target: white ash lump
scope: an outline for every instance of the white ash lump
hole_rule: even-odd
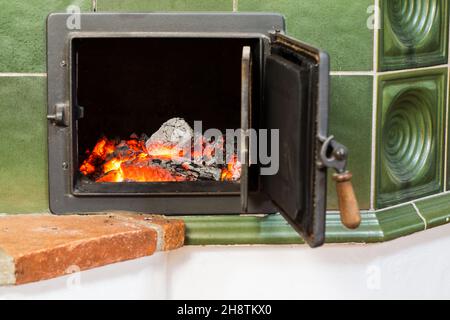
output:
[[[199,179],[220,181],[223,164],[215,158],[213,150],[217,148],[223,148],[223,136],[219,140],[211,143],[205,143],[204,137],[200,137],[202,146],[202,155],[195,155],[195,159],[191,158],[194,145],[194,131],[184,119],[180,118],[172,118],[164,123],[146,142],[146,148],[149,155],[157,158],[161,153],[170,152],[170,160],[153,160],[153,165],[157,165],[183,176],[191,180],[195,180]],[[220,155],[224,154],[220,151]]]
[[[147,149],[155,144],[162,144],[171,147],[187,143],[191,144],[191,141],[194,135],[193,129],[190,126],[184,119],[180,118],[172,118],[164,123],[159,130],[154,133],[146,142]]]

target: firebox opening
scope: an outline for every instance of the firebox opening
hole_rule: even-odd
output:
[[[166,123],[175,119],[183,119],[192,129],[195,121],[201,121],[203,133],[210,128],[218,129],[225,134],[226,129],[239,129],[241,118],[241,68],[242,48],[249,45],[252,49],[255,66],[259,65],[261,47],[259,38],[169,38],[77,38],[72,41],[73,64],[72,99],[75,114],[81,115],[74,126],[74,172],[76,189],[82,193],[97,192],[113,192],[122,193],[153,190],[160,192],[198,191],[203,192],[239,192],[239,180],[223,178],[226,170],[222,169],[221,179],[217,179],[216,168],[211,178],[200,175],[194,181],[190,179],[167,179],[164,172],[158,172],[158,179],[147,181],[110,178],[107,171],[90,175],[83,174],[80,169],[92,153],[95,146],[103,137],[118,149],[137,143],[146,152],[145,143]],[[253,103],[252,124],[257,127],[259,119],[257,110],[259,110],[260,70],[256,67],[253,71],[254,85],[252,89]],[[129,189],[124,182],[146,182]],[[257,184],[257,176],[252,173],[250,180],[253,187]],[[184,182],[175,184],[169,183],[175,181]],[[76,110],[83,108],[82,114]]]

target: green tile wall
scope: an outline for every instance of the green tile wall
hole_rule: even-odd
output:
[[[332,57],[331,62],[332,70],[371,70],[373,61],[373,32],[366,26],[371,13],[367,13],[369,7],[374,4],[374,0],[361,0],[357,1],[339,0],[309,0],[305,1],[293,0],[238,0],[236,4],[239,12],[276,12],[284,14],[287,20],[287,27],[290,34],[302,40],[323,48],[329,51]],[[230,11],[234,8],[232,0],[143,0],[122,1],[118,0],[98,0],[98,11]],[[339,37],[335,36],[338,31]]]
[[[46,67],[45,56],[45,22],[47,15],[51,12],[61,11],[64,12],[69,5],[75,5],[79,6],[81,10],[88,10],[91,6],[91,1],[85,0],[39,0],[11,1],[3,0],[0,5],[0,72],[45,72]]]
[[[449,193],[444,195],[440,195],[436,197],[429,199],[421,200],[416,202],[416,206],[426,220],[428,228],[436,227],[450,222],[450,214],[449,197]]]
[[[125,0],[97,0],[97,11],[109,11],[114,12],[118,11],[123,12],[130,12],[169,11],[232,11],[233,7],[232,1],[228,0]]]
[[[288,33],[303,40],[320,46],[331,53],[332,61],[332,69],[337,70],[370,70],[373,58],[372,54],[373,32],[366,26],[369,15],[366,10],[374,2],[365,0],[349,6],[349,1],[337,0],[330,5],[329,1],[261,1],[241,0],[236,2],[238,11],[265,11],[280,12],[286,15],[288,27]],[[84,12],[90,10],[92,3],[88,1],[46,0],[48,1],[28,1],[24,3],[8,2],[0,14],[0,29],[4,31],[0,37],[0,72],[45,72],[45,18],[50,12],[63,11],[70,4],[78,4]],[[356,139],[352,139],[352,131],[347,129],[344,122],[351,122],[357,114],[359,131],[371,126],[372,80],[368,77],[332,77],[332,99],[330,123],[330,131],[351,148],[350,168],[355,174],[354,182],[362,208],[370,208],[370,147],[371,135],[368,129]],[[233,7],[233,0],[172,0],[168,1],[144,0],[121,1],[117,0],[97,0],[97,11],[117,11],[140,12],[153,11],[231,11]],[[12,205],[13,201],[0,210],[10,212],[28,211],[34,208],[47,209],[41,204],[44,198],[40,196],[40,201],[31,199],[29,202],[37,201],[36,207],[22,204]],[[335,210],[337,206],[334,185],[329,183],[329,208]],[[6,87],[14,85],[11,78],[5,78],[4,82]],[[36,180],[42,183],[38,190],[46,189],[46,180]],[[45,125],[45,118],[39,118],[36,122]],[[45,170],[45,166],[37,166],[34,171]],[[45,102],[41,102],[40,107],[44,114]],[[347,18],[341,15],[343,9],[347,10]],[[45,82],[44,79],[29,78],[35,81]],[[3,115],[2,120],[8,121],[7,115]],[[341,37],[335,36],[337,29]],[[15,96],[9,96],[10,101]]]
[[[373,115],[382,112],[383,107],[379,100],[375,110],[373,98],[378,97],[377,86],[386,77],[403,77],[406,69],[433,65],[448,68],[448,0],[381,0],[381,29],[377,31],[370,28],[375,0],[131,0],[97,0],[97,9],[102,12],[109,11],[145,12],[152,11],[230,11],[234,8],[241,12],[253,12],[270,11],[286,15],[288,34],[301,40],[320,47],[330,53],[332,74],[331,81],[330,132],[350,148],[349,168],[354,174],[354,186],[362,209],[374,209],[381,208],[375,187],[380,184],[381,176],[372,172],[372,168],[380,169],[381,161],[372,162],[372,158],[383,143],[381,129],[383,124],[381,118],[373,120]],[[0,11],[0,111],[0,186],[0,213],[39,212],[48,210],[47,181],[45,77],[30,74],[45,72],[45,18],[49,12],[64,11],[69,4],[78,4],[83,11],[89,11],[93,3],[89,0],[28,0],[24,1],[3,1]],[[421,4],[430,4],[429,9],[439,2],[441,15],[433,21],[431,31],[427,32],[416,29],[416,38],[425,33],[422,42],[406,37],[404,42],[413,41],[416,50],[405,48],[395,42],[403,28],[409,28],[407,22],[399,24],[400,30],[386,24],[386,1],[390,2],[392,6],[409,7]],[[378,219],[387,240],[408,233],[423,230],[424,224],[411,205],[407,204],[379,212],[373,219]],[[448,222],[450,214],[445,198],[439,196],[435,202],[431,199],[417,200],[416,205],[429,224],[433,226]],[[328,188],[328,208],[333,210],[337,208],[334,186],[330,180]],[[431,180],[441,182],[441,186],[430,193],[438,193],[443,190],[444,170],[433,172]],[[436,143],[435,166],[443,158],[445,150],[443,140]],[[258,239],[244,230],[243,237],[248,237],[250,243],[271,243],[270,238]],[[441,105],[435,113],[436,121],[444,121],[448,105]],[[447,102],[444,96],[448,90],[448,86],[436,95],[436,100]],[[282,238],[295,236],[291,231],[280,231],[274,229]],[[374,52],[374,38],[376,34],[379,47],[378,52]],[[407,199],[421,198],[426,193],[419,193]],[[268,234],[275,228],[268,224]],[[450,170],[447,170],[449,178],[447,183],[450,188]],[[414,73],[408,73],[412,79],[418,75]],[[378,84],[373,89],[373,82],[378,79]],[[332,224],[339,224],[338,219],[333,219]],[[203,243],[202,239],[193,239],[197,243]],[[374,60],[379,62],[373,71]],[[371,136],[373,127],[377,136]],[[12,77],[10,73],[23,73]],[[391,33],[395,28],[396,36]],[[383,71],[399,70],[387,73]]]
[[[374,0],[360,0],[356,1],[344,0],[239,0],[239,11],[256,11],[279,12],[285,15],[289,34],[303,41],[317,46],[329,52],[331,56],[331,68],[336,71],[349,70],[365,71],[372,70],[373,58],[373,30],[368,28],[368,21],[371,15],[368,11],[374,4]]]
[[[424,71],[420,70],[407,73],[385,75],[380,77],[378,91],[377,169],[377,207],[381,208],[443,191],[444,131],[444,125],[447,90],[447,68]]]
[[[380,63],[379,70],[391,70],[411,68],[443,64],[447,63],[447,58],[448,46],[447,42],[448,36],[449,8],[447,0],[381,0],[382,20],[382,29],[380,33],[380,53],[379,57]]]
[[[425,226],[424,222],[416,212],[412,204],[408,204],[391,210],[377,213],[377,217],[381,227],[384,234],[385,240],[391,240],[400,237],[400,236],[424,230]]]
[[[371,159],[371,144],[372,137],[370,128],[372,127],[372,106],[373,84],[373,77],[367,76],[332,76],[331,81],[331,95],[329,128],[329,132],[335,136],[338,141],[346,145],[350,149],[348,166],[354,175],[353,182],[356,187],[355,191],[361,208],[366,209],[370,209],[370,181]],[[328,183],[328,209],[337,209],[337,201],[335,185],[331,178],[332,173],[330,169]]]
[[[0,123],[0,213],[15,213],[48,211],[47,184],[47,159],[45,105],[45,77],[0,77],[0,108],[1,112]]]

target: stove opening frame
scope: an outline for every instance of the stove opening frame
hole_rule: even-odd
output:
[[[80,58],[78,54],[79,42],[100,40],[101,41],[114,41],[119,42],[124,39],[126,43],[131,40],[141,42],[141,46],[148,42],[169,42],[169,47],[178,41],[183,42],[192,42],[192,46],[205,42],[203,46],[214,45],[223,41],[226,46],[234,45],[233,49],[239,53],[238,58],[234,57],[235,68],[238,75],[235,90],[236,107],[233,111],[238,115],[233,127],[218,127],[223,133],[225,129],[238,129],[242,120],[240,100],[241,96],[241,87],[239,83],[241,76],[241,70],[242,48],[247,45],[251,47],[253,61],[255,61],[252,76],[255,80],[250,93],[253,99],[253,108],[250,117],[253,121],[250,127],[259,128],[261,120],[259,116],[262,105],[260,97],[262,96],[262,70],[264,55],[264,39],[253,35],[203,34],[193,36],[181,37],[175,33],[165,34],[152,33],[135,36],[129,34],[105,37],[101,36],[94,37],[90,35],[72,37],[70,43],[70,58],[69,62],[71,78],[70,83],[71,88],[72,132],[72,161],[73,165],[72,180],[72,193],[77,196],[94,196],[98,195],[113,196],[135,194],[150,196],[157,195],[188,195],[197,194],[206,195],[217,194],[240,195],[240,182],[225,181],[139,182],[97,183],[82,176],[79,171],[80,162],[83,151],[94,146],[96,139],[102,138],[98,133],[89,140],[90,144],[80,143],[81,137],[86,135],[86,131],[91,131],[83,126],[83,122],[102,119],[89,119],[91,111],[83,102],[90,98],[81,99],[79,104],[79,74]],[[254,165],[249,168],[249,185],[252,190],[257,191],[259,187],[258,165]],[[201,119],[183,117],[192,125],[192,121]],[[148,111],[148,117],[153,116],[151,107]],[[96,87],[88,89],[95,94]],[[82,91],[86,91],[86,85],[83,84]],[[97,72],[94,76],[91,72],[91,77],[97,77]],[[180,116],[185,110],[179,110]],[[127,136],[119,136],[123,139],[127,139]],[[83,94],[84,98],[91,93]],[[109,138],[114,138],[114,136],[105,135]],[[210,127],[204,127],[204,131]],[[159,128],[155,126],[154,131]],[[169,120],[169,115],[165,120]],[[165,121],[161,119],[161,124]],[[90,127],[94,126],[91,122]]]
[[[269,53],[270,40],[268,33],[273,30],[285,30],[284,17],[276,14],[241,14],[237,15],[223,14],[98,14],[82,14],[82,30],[70,30],[62,28],[69,16],[68,14],[51,14],[48,19],[47,27],[48,77],[48,114],[57,113],[57,106],[67,105],[67,109],[62,109],[62,125],[48,125],[49,158],[49,192],[50,208],[53,213],[60,214],[75,212],[83,213],[121,210],[172,215],[187,214],[235,214],[241,212],[241,196],[238,187],[224,185],[223,192],[211,191],[204,191],[204,186],[198,185],[198,192],[190,186],[176,192],[166,192],[161,187],[164,183],[153,183],[154,192],[149,192],[149,187],[144,184],[136,184],[136,188],[126,193],[120,185],[107,186],[108,192],[98,191],[95,187],[87,190],[81,190],[76,185],[75,173],[78,169],[78,155],[76,138],[74,131],[78,111],[72,104],[73,87],[70,80],[72,73],[72,39],[90,37],[188,37],[239,38],[258,39],[260,44],[258,50],[261,87],[263,76],[263,61]],[[249,190],[247,213],[264,214],[278,211],[270,199],[256,188]],[[224,23],[217,23],[218,19]]]

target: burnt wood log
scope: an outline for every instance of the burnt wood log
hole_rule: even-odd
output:
[[[161,160],[157,159],[150,160],[149,165],[156,166],[163,168],[175,175],[183,177],[190,181],[201,180],[211,180],[220,181],[221,179],[222,168],[209,166],[206,166],[188,162],[180,163],[172,161]]]

